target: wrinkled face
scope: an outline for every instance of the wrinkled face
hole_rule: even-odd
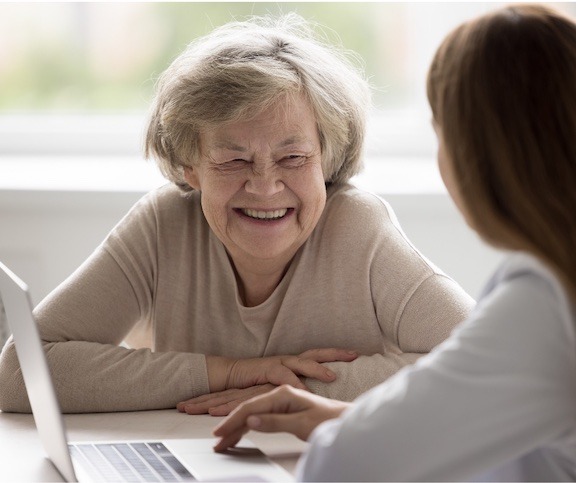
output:
[[[203,212],[211,228],[225,246],[236,265],[256,264],[265,259],[287,264],[313,231],[325,207],[326,193],[322,168],[320,141],[313,112],[303,97],[290,100],[280,99],[275,105],[253,118],[245,121],[228,123],[200,134],[201,155],[199,161],[185,172],[186,179],[192,188],[201,192]]]

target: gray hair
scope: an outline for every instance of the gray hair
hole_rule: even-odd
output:
[[[202,130],[256,115],[272,105],[281,96],[293,96],[303,94],[310,104],[316,118],[321,143],[324,178],[328,184],[347,181],[361,170],[366,120],[370,105],[370,88],[361,71],[352,61],[350,54],[318,38],[311,24],[298,15],[291,13],[278,18],[257,17],[241,22],[234,21],[217,28],[206,36],[193,41],[159,78],[147,128],[145,143],[145,157],[155,158],[163,175],[186,191],[191,190],[183,176],[184,167],[193,165],[200,153],[199,137]]]

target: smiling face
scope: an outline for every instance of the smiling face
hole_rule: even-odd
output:
[[[201,155],[199,161],[185,171],[186,180],[192,188],[201,192],[202,208],[210,227],[225,246],[236,267],[252,267],[265,261],[285,267],[316,226],[325,206],[326,192],[321,161],[321,146],[314,115],[308,103],[301,97],[279,100],[275,105],[249,120],[229,123],[200,133]]]

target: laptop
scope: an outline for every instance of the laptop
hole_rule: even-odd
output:
[[[32,311],[32,306],[27,285],[0,262],[0,294],[9,326],[11,330],[38,433],[45,451],[56,468],[66,481],[294,481],[292,475],[268,458],[251,442],[242,440],[244,446],[225,453],[215,453],[212,449],[215,439],[181,439],[141,441],[69,442],[49,369]]]

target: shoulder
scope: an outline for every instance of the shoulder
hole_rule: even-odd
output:
[[[376,217],[380,218],[383,217],[388,218],[396,223],[396,218],[390,205],[384,199],[373,193],[362,190],[349,183],[345,183],[328,187],[327,194],[326,212],[339,212],[343,217],[350,216],[367,218]]]
[[[202,224],[203,217],[198,192],[185,193],[173,184],[166,184],[149,192],[140,198],[114,228],[110,234],[109,239],[119,237],[124,238],[129,237],[146,238],[155,237],[160,234],[174,234],[182,231],[185,225],[195,225]]]
[[[129,211],[124,221],[133,220],[142,220],[146,219],[158,221],[162,219],[176,219],[182,222],[190,215],[195,212],[201,212],[200,197],[199,193],[194,191],[186,194],[171,182],[147,193],[138,200]]]
[[[572,304],[563,287],[554,273],[541,261],[529,254],[521,252],[514,252],[504,260],[489,280],[481,294],[481,299],[499,297],[503,291],[511,301],[523,300],[531,306],[534,300],[542,301],[549,300],[557,307],[566,310],[568,316],[572,316]]]
[[[391,206],[383,199],[375,194],[358,188],[351,184],[347,183],[328,187],[326,207],[319,224],[321,230],[336,231],[343,237],[347,231],[356,238],[360,237],[367,238],[378,237],[384,233],[388,237],[406,239]]]
[[[404,267],[404,271],[416,270],[423,272],[417,277],[437,275],[445,276],[443,272],[422,254],[412,243],[404,232],[397,218],[391,205],[383,198],[373,193],[358,188],[350,183],[328,187],[326,208],[318,230],[333,237],[336,233],[342,243],[348,243],[357,253],[361,253],[362,249],[367,250],[376,257],[385,261],[387,266],[393,266]]]
[[[503,337],[507,335],[517,343],[523,343],[526,350],[536,352],[536,348],[545,346],[557,352],[562,351],[561,347],[567,348],[576,370],[576,320],[574,306],[558,279],[546,265],[534,257],[524,253],[514,253],[504,261],[486,285],[475,310],[475,318],[489,325]]]
[[[189,193],[185,193],[172,183],[169,183],[161,186],[147,193],[135,204],[135,208],[142,209],[164,209],[179,208],[185,206],[190,206],[195,204],[196,198],[199,198],[199,194],[194,191]]]

